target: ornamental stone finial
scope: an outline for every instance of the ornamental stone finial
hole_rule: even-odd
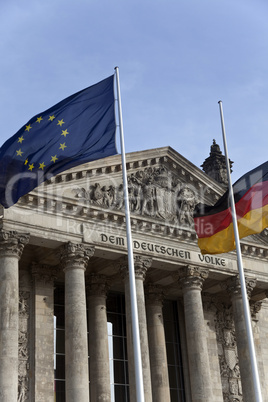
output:
[[[227,171],[225,157],[222,153],[219,146],[216,142],[214,139],[212,144],[209,157],[205,159],[204,163],[201,166],[204,172],[214,179],[218,182],[222,184],[227,186],[228,184]],[[232,168],[233,163],[230,159],[229,162],[230,164],[230,168]]]

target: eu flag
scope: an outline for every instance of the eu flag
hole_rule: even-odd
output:
[[[33,117],[13,136],[0,148],[0,202],[6,209],[17,202],[19,198],[27,193],[49,178],[65,170],[84,163],[106,157],[117,153],[115,141],[114,82],[111,76],[98,83],[74,94],[63,100],[47,110]]]

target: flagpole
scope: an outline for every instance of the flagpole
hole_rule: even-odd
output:
[[[233,222],[234,235],[236,244],[237,262],[239,273],[239,277],[240,281],[244,312],[244,316],[246,327],[248,345],[250,356],[251,366],[251,370],[254,387],[255,395],[256,402],[262,402],[261,390],[256,357],[254,342],[251,323],[251,319],[247,294],[244,271],[242,260],[242,258],[237,220],[235,205],[233,191],[230,168],[225,130],[222,105],[222,101],[218,101],[220,110],[222,132],[225,154],[227,173],[228,179],[229,197],[231,205],[232,218]]]
[[[133,340],[134,358],[135,370],[136,392],[136,398],[137,402],[144,402],[144,389],[142,371],[142,366],[140,342],[140,337],[138,316],[137,301],[135,280],[135,276],[132,241],[130,217],[129,207],[127,175],[126,168],[125,147],[124,143],[123,124],[122,116],[121,99],[119,79],[119,68],[115,67],[117,90],[118,104],[119,126],[120,132],[121,154],[122,162],[123,184],[125,207],[126,228],[127,236],[128,262],[130,292],[131,309],[132,327]]]

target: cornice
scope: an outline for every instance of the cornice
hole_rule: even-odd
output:
[[[128,172],[141,168],[157,166],[161,164],[168,167],[170,171],[184,179],[186,183],[194,185],[197,188],[205,185],[209,187],[208,195],[210,194],[215,201],[224,193],[225,189],[217,182],[180,154],[170,147],[162,147],[164,148],[153,149],[144,151],[129,153],[126,156],[126,167]],[[70,169],[46,181],[43,185],[44,190],[48,191],[50,185],[61,183],[69,182],[92,177],[97,178],[98,176],[105,175],[112,173],[120,173],[122,170],[121,155],[116,155],[111,157],[81,165],[75,168]]]
[[[105,209],[91,204],[81,203],[82,202],[74,199],[61,198],[61,200],[51,199],[47,195],[42,196],[33,194],[27,194],[21,198],[18,204],[22,208],[35,212],[55,215],[60,215],[67,218],[73,218],[81,221],[90,223],[94,221],[94,223],[99,222],[99,223],[108,222],[115,225],[118,228],[125,228],[125,213],[117,210]],[[163,221],[146,216],[142,216],[131,214],[131,229],[137,233],[145,233],[149,232],[156,235],[164,235],[168,237],[176,238],[182,240],[195,242],[197,238],[196,232],[191,228],[183,228],[169,222]]]
[[[107,209],[89,204],[80,200],[65,198],[64,196],[60,201],[54,198],[50,198],[48,194],[40,195],[29,193],[21,198],[18,203],[18,207],[38,213],[41,212],[54,215],[60,215],[63,217],[75,219],[81,222],[94,223],[107,223],[112,226],[125,230],[125,213],[121,211]],[[193,228],[183,228],[169,222],[164,221],[162,222],[156,219],[146,216],[131,214],[131,226],[134,233],[140,234],[149,233],[153,236],[164,236],[171,239],[176,239],[180,241],[197,245],[197,235]],[[268,247],[263,244],[251,243],[246,238],[241,240],[241,250],[244,257],[246,257],[263,260],[268,260]],[[232,251],[231,254],[234,255],[236,251]]]
[[[157,222],[159,226],[166,225],[168,220],[171,224],[175,221],[176,226],[184,228],[188,226],[193,227],[193,212],[194,204],[201,201],[215,202],[221,194],[215,192],[214,188],[207,183],[202,183],[185,168],[186,158],[180,165],[167,154],[168,149],[175,153],[173,149],[167,148],[164,156],[155,156],[155,150],[151,150],[153,157],[140,160],[127,161],[130,210],[131,214],[137,216],[136,220],[140,221],[141,215],[145,215],[144,220],[148,221],[148,216]],[[80,170],[70,170],[53,177],[41,186],[19,200],[18,206],[27,202],[32,207],[36,206],[49,211],[56,209],[57,213],[68,213],[72,215],[87,214],[88,207],[100,207],[104,214],[104,220],[108,216],[120,216],[114,210],[124,212],[124,200],[121,170],[121,164],[107,164],[115,158],[107,158],[100,168],[94,164],[94,168],[88,169],[90,164],[80,165]],[[113,174],[118,171],[118,175]],[[192,165],[193,169],[197,169]]]

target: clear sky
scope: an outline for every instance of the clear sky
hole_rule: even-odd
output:
[[[114,67],[119,65],[126,152],[170,146],[199,167],[208,155],[214,137],[223,150],[218,100],[222,100],[230,160],[234,161],[233,180],[267,160],[268,142],[268,0],[72,0],[9,0],[0,2],[0,73],[1,81],[0,114],[1,121],[0,140],[1,144],[12,135],[33,116],[43,111],[69,95],[95,83],[114,73]]]

